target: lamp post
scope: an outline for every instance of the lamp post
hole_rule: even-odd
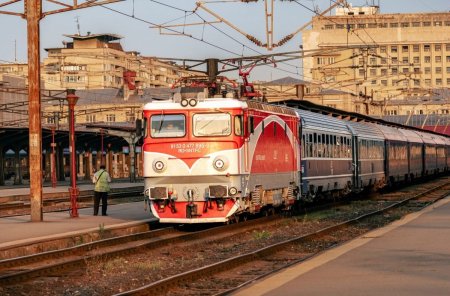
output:
[[[76,163],[75,128],[75,122],[74,111],[78,98],[75,94],[75,89],[68,89],[66,98],[68,102],[69,108],[69,135],[70,139],[69,143],[70,159],[71,157],[70,174],[71,179],[70,186],[69,190],[71,202],[71,210],[70,214],[73,218],[79,216],[78,209],[77,198],[79,194],[79,190],[76,185]]]

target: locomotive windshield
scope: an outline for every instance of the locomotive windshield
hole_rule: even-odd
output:
[[[195,114],[193,117],[193,132],[195,136],[203,137],[204,136],[227,136],[231,134],[231,115],[227,113],[203,113],[201,114]]]
[[[185,116],[181,114],[162,114],[156,115],[151,116],[151,136],[155,138],[182,137],[185,137],[186,131]]]

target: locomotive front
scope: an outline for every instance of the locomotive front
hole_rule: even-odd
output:
[[[233,99],[221,98],[200,100],[194,99],[183,99],[178,102],[172,101],[156,101],[146,104],[144,108],[145,133],[143,149],[144,161],[145,194],[153,214],[162,222],[175,223],[192,223],[225,222],[229,220],[239,207],[239,198],[242,194],[244,179],[241,174],[243,148],[245,140],[244,136],[244,114],[248,106],[245,102]]]

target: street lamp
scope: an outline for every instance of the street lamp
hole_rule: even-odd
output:
[[[79,97],[75,95],[75,89],[68,89],[66,98],[68,102],[69,108],[69,135],[70,139],[69,144],[69,149],[71,161],[70,170],[70,175],[71,179],[69,191],[70,195],[71,203],[71,211],[70,213],[71,217],[79,217],[78,210],[77,198],[79,194],[79,190],[76,186],[76,163],[75,128],[75,121],[74,112],[75,106]]]

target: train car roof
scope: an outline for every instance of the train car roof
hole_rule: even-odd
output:
[[[389,126],[379,125],[371,123],[369,123],[380,129],[380,130],[384,135],[386,140],[394,141],[398,141],[407,142],[407,138],[404,134],[400,132],[398,128]]]
[[[436,143],[436,144],[441,145],[448,145],[447,139],[443,136],[435,135],[431,135],[433,136]]]
[[[417,132],[422,138],[425,144],[436,144],[435,138],[436,140],[436,135],[425,132],[417,131]]]
[[[384,134],[381,131],[377,126],[376,124],[364,122],[360,122],[346,121],[347,125],[354,135],[361,137],[375,139],[380,140],[384,140],[385,138]]]
[[[317,129],[326,130],[334,132],[338,132],[342,133],[351,134],[345,123],[343,121],[333,117],[312,112],[304,110],[296,109],[295,112],[300,116],[302,123],[302,127],[305,128]]]
[[[423,140],[421,136],[415,131],[407,129],[400,128],[399,131],[403,134],[404,134],[408,141],[408,142],[413,143],[423,143]]]
[[[206,99],[201,99],[197,100],[197,103],[195,107],[191,107],[190,105],[183,107],[180,102],[173,100],[165,100],[159,101],[155,100],[149,103],[145,104],[143,110],[178,110],[201,109],[209,109],[234,108],[240,108],[244,109],[248,108],[248,102],[230,98],[208,98]]]

